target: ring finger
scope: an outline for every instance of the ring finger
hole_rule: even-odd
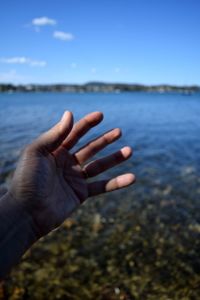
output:
[[[100,159],[94,161],[90,163],[83,168],[83,172],[85,173],[86,177],[92,177],[96,176],[101,173],[121,163],[129,158],[132,154],[132,150],[130,147],[126,146],[120,150],[110,155]]]

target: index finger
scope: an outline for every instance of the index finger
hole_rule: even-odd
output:
[[[62,144],[62,146],[68,150],[70,150],[80,139],[83,136],[93,127],[99,124],[103,119],[103,113],[101,112],[92,112],[84,117],[74,125],[70,133],[67,138],[66,138]]]

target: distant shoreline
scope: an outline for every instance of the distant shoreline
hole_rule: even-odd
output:
[[[173,92],[186,94],[190,95],[191,94],[200,92],[200,86],[195,85],[191,86],[179,86],[163,84],[164,85],[149,85],[135,84],[113,83],[91,82],[84,84],[30,84],[24,85],[4,84],[0,84],[0,93],[8,92],[12,93],[13,92],[51,92],[86,93],[90,92],[93,93],[97,92],[101,93],[110,93],[131,92],[149,92],[168,93]]]

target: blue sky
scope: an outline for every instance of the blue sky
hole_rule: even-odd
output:
[[[185,85],[200,84],[200,0],[194,0],[106,0],[97,1],[93,0],[37,0],[33,1],[17,0],[7,0],[1,2],[0,19],[0,82],[23,83],[83,83],[91,81],[121,82],[151,84],[159,84],[163,83]]]

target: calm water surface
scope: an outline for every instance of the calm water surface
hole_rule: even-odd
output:
[[[132,146],[135,154],[131,160],[126,166],[137,174],[138,182],[145,182],[145,187],[151,186],[155,184],[171,185],[175,185],[190,196],[191,188],[193,195],[199,194],[200,182],[200,140],[199,136],[200,128],[200,95],[196,95],[188,96],[176,94],[149,94],[141,93],[119,94],[39,94],[0,94],[0,136],[1,140],[0,153],[0,185],[5,184],[7,176],[13,169],[22,148],[35,137],[58,121],[64,110],[70,110],[74,112],[75,118],[77,120],[86,114],[93,111],[99,110],[103,112],[105,116],[104,122],[94,130],[93,129],[83,141],[95,136],[111,128],[116,127],[122,128],[123,136],[119,143],[111,146],[102,153],[103,154],[110,150],[115,150],[119,147],[128,144]]]

